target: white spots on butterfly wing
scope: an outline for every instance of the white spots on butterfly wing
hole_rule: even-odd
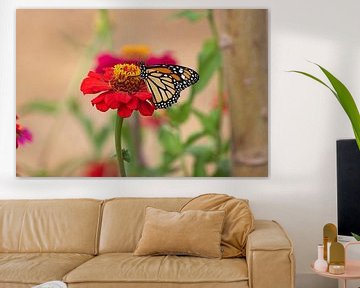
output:
[[[163,109],[167,108],[171,106],[177,102],[180,96],[181,91],[195,83],[199,80],[199,76],[197,72],[189,68],[181,66],[174,65],[160,64],[161,65],[146,67],[144,64],[141,68],[141,78],[147,81],[152,78],[148,76],[157,76],[160,78],[159,72],[155,71],[149,72],[150,68],[154,70],[158,67],[165,67],[169,69],[176,75],[180,77],[180,81],[176,80],[171,74],[167,74],[165,73],[161,75],[161,79],[160,81],[162,85],[154,84],[158,87],[158,91],[160,92],[161,98],[165,95],[167,99],[162,99],[155,104],[156,109]],[[172,96],[171,96],[166,92],[170,92]],[[165,85],[166,89],[162,86]],[[171,83],[174,85],[171,87]],[[158,82],[157,80],[153,82]],[[153,94],[154,98],[156,96]],[[152,73],[156,73],[155,75]]]

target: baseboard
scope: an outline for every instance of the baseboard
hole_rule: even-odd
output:
[[[338,288],[338,281],[336,280],[318,276],[318,275],[311,273],[304,273],[300,274],[296,274],[296,288]]]

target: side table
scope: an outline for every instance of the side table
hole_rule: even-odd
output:
[[[360,242],[349,242],[344,245],[345,249],[345,272],[346,273],[337,275],[327,272],[322,272],[315,270],[313,264],[311,266],[312,270],[317,274],[323,277],[331,278],[336,279],[343,282],[343,288],[347,288],[347,281],[350,280],[360,279],[360,260],[348,260],[347,257],[347,248],[352,245],[360,245]]]

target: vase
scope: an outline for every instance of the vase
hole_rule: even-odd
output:
[[[324,259],[324,245],[320,244],[322,245],[318,245],[318,257],[314,264],[314,269],[321,272],[327,272],[328,266],[327,260],[326,262]]]

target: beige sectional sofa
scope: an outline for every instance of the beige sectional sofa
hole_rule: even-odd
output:
[[[69,287],[78,288],[86,287],[153,288],[240,288],[244,287],[259,288],[294,288],[294,256],[291,242],[279,224],[269,220],[256,220],[255,229],[248,237],[246,252],[246,258],[217,259],[183,256],[133,256],[133,252],[141,235],[144,217],[145,207],[149,206],[171,211],[177,211],[190,199],[184,198],[117,198],[104,201],[88,199],[44,200],[0,200],[0,288],[30,287],[50,280],[61,280],[67,283]]]

